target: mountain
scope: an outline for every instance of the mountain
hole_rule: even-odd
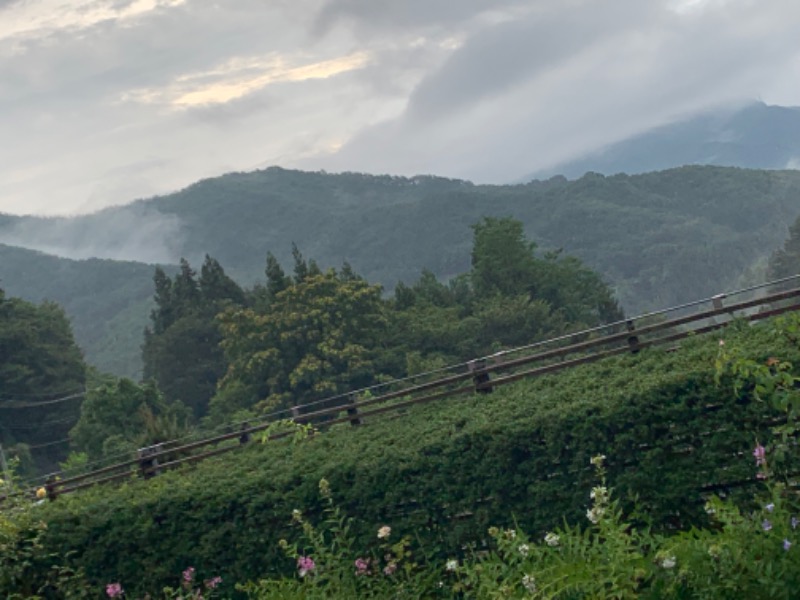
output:
[[[244,285],[264,281],[265,255],[271,250],[287,269],[292,267],[291,246],[294,241],[306,257],[315,259],[322,267],[339,266],[346,259],[360,275],[391,290],[399,281],[414,282],[426,267],[443,279],[469,270],[473,225],[483,216],[512,216],[524,222],[526,235],[537,242],[541,251],[559,250],[578,256],[613,285],[624,309],[630,314],[673,305],[759,280],[768,255],[783,243],[790,225],[800,214],[800,172],[711,167],[687,167],[638,175],[588,175],[572,181],[562,177],[516,185],[491,186],[429,176],[411,178],[354,174],[309,173],[275,168],[208,179],[172,194],[73,218],[41,218],[0,215],[0,243],[21,245],[77,258],[92,255],[175,264],[182,255],[198,268],[206,252],[221,262],[227,272]],[[0,283],[10,294],[33,300],[48,298],[62,303],[72,318],[76,336],[91,362],[118,373],[138,370],[138,352],[152,294],[151,265],[95,259],[68,261],[7,247],[0,254]]]
[[[718,110],[701,114],[648,131],[573,160],[531,174],[526,179],[548,177],[559,174],[572,178],[591,172],[608,174],[622,173],[635,174],[689,165],[712,165],[762,169],[800,169],[800,107],[769,106],[763,103],[754,103],[735,110]]]
[[[9,296],[14,296],[38,303],[47,300],[56,302],[63,307],[70,318],[77,343],[81,347],[88,362],[104,371],[134,377],[141,376],[140,349],[144,327],[152,306],[153,266],[140,263],[98,259],[78,260],[65,259],[30,250],[0,244],[0,285]]]

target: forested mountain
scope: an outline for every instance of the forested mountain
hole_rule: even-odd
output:
[[[800,107],[769,106],[762,103],[753,103],[737,110],[721,111],[717,110],[663,126],[627,139],[577,159],[531,174],[528,178],[549,176],[559,174],[572,178],[579,177],[588,172],[597,172],[605,174],[625,173],[632,174],[699,164],[764,169],[800,169]]]
[[[7,293],[37,303],[49,300],[61,306],[70,318],[77,343],[83,350],[87,361],[101,370],[137,378],[141,375],[140,352],[143,331],[149,311],[153,303],[153,267],[142,263],[95,259],[81,260],[69,260],[25,249],[0,244],[0,286],[4,287]]]
[[[687,167],[634,176],[589,174],[573,181],[560,177],[517,185],[487,186],[429,176],[409,178],[355,174],[308,173],[274,168],[205,180],[173,194],[70,219],[0,217],[0,240],[75,256],[96,255],[147,259],[176,264],[182,256],[198,266],[209,253],[242,286],[262,281],[268,251],[282,264],[291,264],[292,242],[323,269],[346,262],[369,283],[381,283],[389,293],[401,281],[412,285],[425,268],[442,280],[470,270],[471,226],[485,216],[511,216],[523,222],[525,234],[544,252],[561,249],[579,258],[611,284],[628,314],[694,299],[763,277],[768,256],[786,240],[789,225],[800,215],[800,171],[762,171],[715,167]],[[144,301],[153,295],[152,266],[106,261],[67,262],[2,247],[0,278],[9,293],[33,300],[48,298],[61,302],[73,320],[76,336],[92,362],[120,374],[140,368],[125,361],[137,355],[149,308]],[[116,354],[124,344],[126,359]]]

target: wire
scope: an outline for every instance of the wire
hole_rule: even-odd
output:
[[[8,409],[31,408],[42,406],[47,406],[64,402],[78,398],[82,398],[87,394],[86,390],[81,392],[62,397],[45,401],[37,402],[33,402],[9,400],[4,400],[0,405],[0,409]]]
[[[56,392],[42,393],[20,393],[11,395],[9,394],[0,394],[0,400],[5,400],[21,398],[28,400],[37,398],[48,399],[59,396],[72,394],[84,391],[83,387],[79,388],[73,388],[66,390]]]
[[[33,445],[28,445],[27,448],[31,450],[39,449],[55,445],[67,443],[71,441],[69,437],[64,439],[55,441],[41,444]]]
[[[74,415],[67,418],[54,420],[34,425],[18,425],[4,426],[1,428],[14,431],[25,430],[35,430],[44,427],[66,423],[76,423],[81,417]]]

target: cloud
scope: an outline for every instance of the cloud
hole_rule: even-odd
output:
[[[608,11],[608,3],[572,2],[572,10],[537,11],[515,21],[503,21],[474,33],[437,69],[428,73],[410,95],[407,107],[399,117],[362,131],[323,163],[331,170],[361,168],[375,172],[428,172],[492,182],[506,181],[706,107],[757,97],[766,84],[784,77],[800,52],[795,32],[800,18],[800,6],[783,0],[757,4],[733,0],[694,6],[692,11],[670,3],[614,2],[616,10]]]
[[[434,173],[483,181],[507,181],[698,109],[748,97],[800,104],[800,44],[796,37],[800,7],[794,0],[536,0],[407,0],[295,0],[288,2],[189,0],[0,0],[0,130],[6,143],[0,146],[0,212],[67,214],[171,191],[204,177],[271,164],[317,169],[405,173]]]

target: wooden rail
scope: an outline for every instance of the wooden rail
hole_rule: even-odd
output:
[[[413,384],[406,380],[398,383],[398,388],[373,397],[357,400],[355,394],[343,395],[296,407],[294,420],[299,423],[317,423],[326,426],[349,422],[354,426],[360,426],[365,418],[376,417],[402,409],[458,395],[490,392],[497,387],[523,379],[552,373],[620,354],[635,353],[645,348],[676,342],[690,336],[706,333],[725,327],[732,319],[756,321],[800,308],[800,287],[724,306],[721,295],[708,300],[713,305],[710,309],[656,323],[646,323],[650,316],[636,317],[608,326],[609,334],[590,338],[603,328],[582,331],[535,345],[543,349],[517,358],[502,360],[503,354],[471,361],[462,366],[463,372],[423,383]],[[253,434],[263,432],[274,426],[277,419],[176,446],[167,443],[139,451],[138,457],[78,475],[61,479],[51,476],[43,486],[50,499],[100,484],[136,477],[150,478],[165,470],[229,452],[248,444]],[[292,435],[286,431],[269,435],[270,440]],[[233,440],[239,442],[226,445],[219,445]],[[725,321],[712,321],[725,316]],[[637,321],[644,321],[640,327],[636,326]]]

